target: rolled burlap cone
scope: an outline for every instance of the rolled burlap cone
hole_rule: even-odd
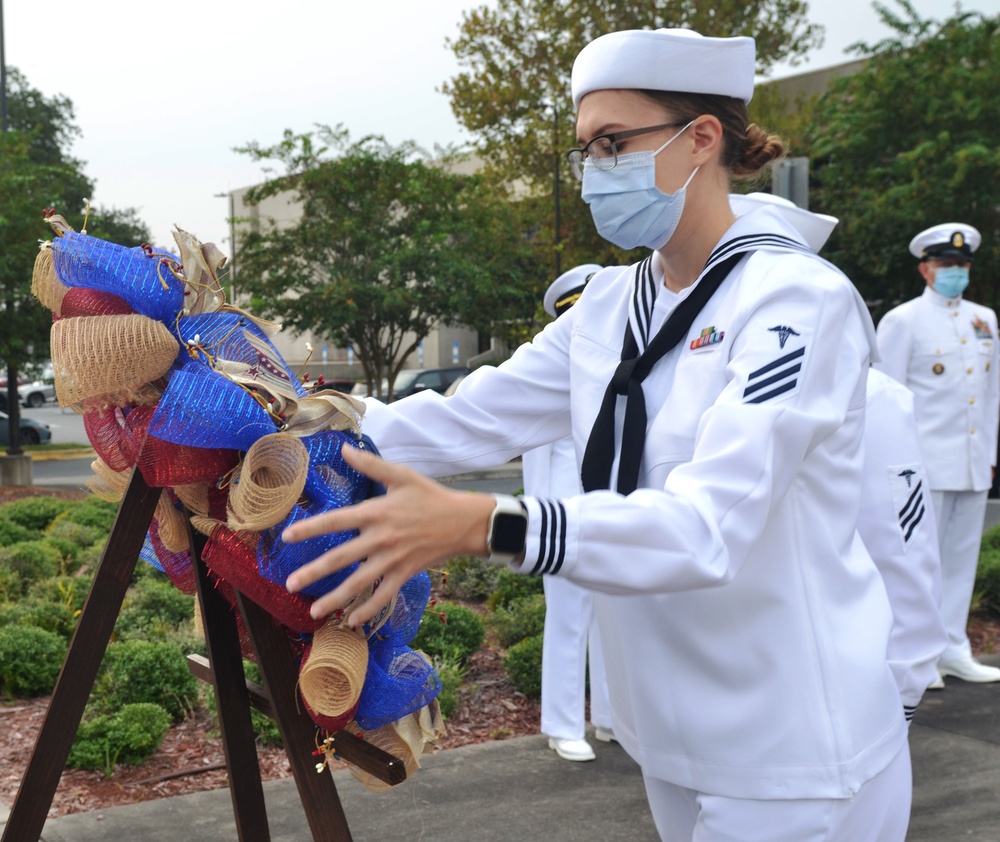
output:
[[[31,291],[41,304],[58,316],[61,312],[62,300],[68,290],[66,286],[59,281],[55,270],[51,245],[46,243],[41,248],[36,258],[33,269]]]
[[[203,516],[207,516],[209,512],[209,500],[208,496],[210,485],[207,481],[173,486],[174,492],[190,513]]]
[[[91,491],[102,500],[116,503],[121,501],[131,475],[131,468],[123,471],[115,471],[99,457],[92,462],[93,476],[85,483]]]
[[[309,454],[299,438],[288,433],[274,433],[260,438],[248,450],[230,491],[228,521],[230,528],[239,531],[258,532],[276,525],[285,519],[303,492],[309,467]]]
[[[368,661],[368,644],[365,638],[343,625],[340,620],[330,619],[315,632],[311,648],[308,655],[301,665],[299,675],[299,689],[309,707],[326,717],[337,718],[356,706],[364,684]]]
[[[163,489],[155,510],[155,516],[157,521],[159,537],[166,549],[175,553],[181,553],[190,549],[190,541],[187,520],[183,512],[176,508],[168,490]]]
[[[60,403],[67,406],[102,400],[109,404],[122,405],[148,402],[152,397],[148,384],[166,375],[178,354],[178,342],[165,325],[145,316],[134,314],[128,315],[75,317],[54,322],[51,331],[51,353],[55,375],[55,387]]]

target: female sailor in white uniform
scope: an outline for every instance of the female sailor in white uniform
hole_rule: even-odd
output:
[[[615,737],[642,768],[654,820],[663,840],[811,840],[904,840],[911,787],[906,721],[885,655],[893,618],[880,576],[857,533],[866,378],[875,335],[863,302],[847,279],[808,248],[797,231],[766,206],[735,219],[727,199],[731,176],[753,175],[784,152],[780,142],[746,120],[754,79],[754,46],[750,38],[703,38],[687,30],[611,32],[584,47],[574,65],[572,77],[583,191],[601,235],[624,248],[649,247],[652,255],[625,271],[606,269],[591,280],[577,304],[500,367],[475,371],[450,398],[425,393],[387,406],[370,403],[364,425],[386,460],[355,452],[346,458],[388,488],[388,495],[296,525],[285,536],[294,541],[325,531],[359,529],[359,535],[289,577],[292,591],[361,557],[368,560],[345,583],[313,604],[316,614],[330,613],[378,578],[379,589],[349,613],[353,624],[372,616],[413,573],[460,553],[488,555],[526,574],[563,576],[593,590],[607,669]],[[427,478],[495,465],[568,434],[574,437],[585,493],[564,499],[508,498],[451,491]]]

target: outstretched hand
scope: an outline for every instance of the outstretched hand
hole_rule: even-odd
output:
[[[318,557],[292,574],[285,584],[292,593],[358,560],[366,560],[342,584],[314,602],[310,611],[314,619],[327,616],[379,581],[370,599],[354,607],[346,622],[355,627],[371,619],[413,575],[457,554],[486,555],[487,522],[495,504],[488,495],[454,491],[403,466],[388,462],[373,454],[348,446],[341,451],[347,464],[386,487],[388,494],[315,516],[288,527],[281,536],[287,544],[333,532],[357,530],[359,535]]]

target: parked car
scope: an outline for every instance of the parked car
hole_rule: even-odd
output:
[[[370,393],[366,382],[362,381],[355,384],[350,391],[350,395],[356,397],[361,398],[368,397]],[[388,393],[388,379],[382,378],[380,393],[384,399]]]
[[[47,401],[55,399],[55,389],[53,384],[39,380],[32,383],[18,386],[18,390],[21,404],[26,407],[37,408],[43,406]]]
[[[321,384],[316,380],[304,381],[303,386],[308,394],[315,392],[330,389],[350,394],[357,384],[353,379],[347,379],[334,378],[332,379],[327,379]]]
[[[423,391],[429,390],[444,393],[455,380],[471,373],[470,369],[463,367],[424,369],[409,369],[399,372],[393,384],[393,399],[399,399]]]
[[[22,445],[44,444],[51,442],[51,431],[49,425],[39,422],[35,419],[22,416],[20,418],[20,437]],[[9,416],[4,412],[0,412],[0,445],[9,446]]]

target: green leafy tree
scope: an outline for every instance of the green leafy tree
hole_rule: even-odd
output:
[[[511,209],[477,176],[461,176],[433,163],[411,142],[393,148],[382,137],[369,136],[352,143],[346,129],[320,126],[316,132],[298,135],[286,130],[282,142],[268,148],[253,143],[240,150],[257,161],[278,161],[286,171],[246,193],[250,205],[282,194],[301,206],[301,217],[290,227],[267,221],[243,234],[240,252],[241,286],[251,292],[254,310],[279,318],[297,332],[311,331],[356,350],[370,387],[377,388],[384,377],[391,383],[419,342],[439,323],[462,324],[491,336],[533,312],[534,304],[524,280],[523,247]]]
[[[636,253],[624,253],[599,238],[562,155],[576,145],[574,117],[570,91],[572,61],[583,46],[599,35],[615,30],[685,26],[710,36],[751,35],[757,39],[757,71],[765,75],[776,62],[797,59],[822,42],[822,29],[807,22],[808,5],[804,0],[721,0],[711,3],[693,0],[653,3],[636,0],[583,0],[571,3],[542,0],[501,0],[464,13],[458,38],[447,41],[463,70],[442,86],[460,123],[476,137],[478,152],[499,180],[507,181],[513,194],[533,196],[531,214],[540,275],[552,280],[558,240],[561,268],[589,261],[605,264],[629,262]],[[554,205],[557,189],[560,197],[559,230],[556,238]]]
[[[875,3],[880,17],[896,34],[874,45],[858,44],[852,49],[871,56],[861,72],[835,80],[814,111],[811,132],[813,164],[818,191],[813,194],[813,207],[842,219],[830,242],[828,255],[854,280],[878,318],[889,308],[920,293],[923,287],[907,245],[915,234],[931,225],[954,220],[973,224],[984,236],[973,267],[971,298],[994,307],[1000,304],[1000,220],[996,190],[1000,179],[1000,147],[997,142],[1000,106],[995,87],[1000,76],[1000,17],[986,17],[976,12],[959,13],[942,22],[921,19],[908,0],[897,0],[896,9]]]
[[[19,416],[16,387],[18,374],[30,363],[47,358],[51,316],[31,295],[31,276],[40,238],[50,233],[42,221],[43,208],[54,207],[78,228],[82,223],[85,197],[92,193],[93,185],[83,172],[81,163],[69,154],[70,145],[80,132],[75,124],[71,100],[63,96],[48,97],[36,89],[15,68],[7,68],[9,128],[0,135],[0,353],[7,378],[10,453],[19,454]],[[117,236],[127,232],[147,234],[133,211],[102,210],[92,216],[91,233]]]

